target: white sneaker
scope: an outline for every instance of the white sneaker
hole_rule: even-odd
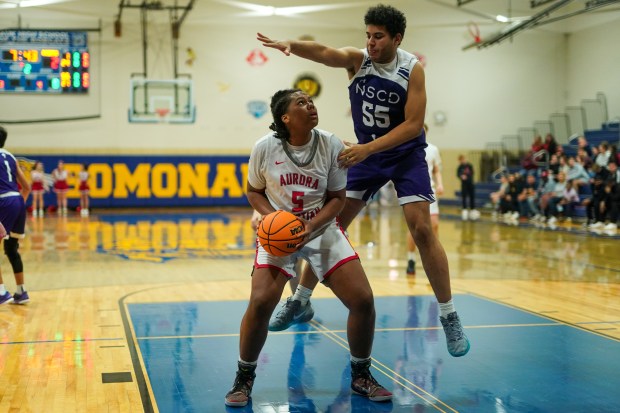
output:
[[[37,217],[38,215],[38,210],[34,209],[33,208],[32,215],[33,217]]]
[[[609,231],[616,231],[617,229],[617,224],[615,223],[607,223],[609,224],[605,225],[604,230]]]
[[[43,209],[39,209],[39,213],[38,215],[39,217],[43,217],[44,215],[44,211]]]
[[[461,216],[463,221],[464,221],[468,220],[469,216],[469,211],[465,209],[463,209],[462,212]]]
[[[604,227],[604,223],[599,221],[592,224],[587,228],[594,229],[600,229]]]
[[[478,220],[480,217],[480,213],[478,210],[472,209],[474,210],[469,211],[469,218],[472,220]]]
[[[557,218],[554,216],[552,216],[552,218],[551,216],[547,222],[548,225],[550,226],[554,226],[557,222]]]

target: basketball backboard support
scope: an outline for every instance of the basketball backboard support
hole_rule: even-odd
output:
[[[155,79],[133,78],[130,81],[130,107],[128,111],[128,120],[132,123],[194,123],[196,112],[193,97],[193,83],[191,79]]]

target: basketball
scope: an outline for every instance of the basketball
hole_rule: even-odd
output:
[[[296,251],[297,244],[301,241],[299,235],[304,229],[304,225],[302,221],[290,212],[279,210],[265,216],[258,226],[257,234],[261,246],[270,254],[276,256],[286,256],[291,254]]]

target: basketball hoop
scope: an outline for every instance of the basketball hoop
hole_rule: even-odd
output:
[[[467,26],[469,33],[473,38],[476,44],[481,42],[480,31],[479,26],[474,22],[469,22]]]
[[[156,114],[157,113],[159,120],[160,123],[166,123],[168,120],[168,116],[170,113],[170,109],[168,108],[159,108],[155,109]]]

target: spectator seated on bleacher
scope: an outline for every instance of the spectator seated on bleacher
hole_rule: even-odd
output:
[[[611,151],[609,162],[610,162],[614,161],[617,165],[620,164],[620,152],[618,152],[618,148],[616,144],[612,144],[610,147],[610,151]]]
[[[598,147],[598,153],[594,158],[594,162],[604,168],[606,168],[610,160],[611,156],[611,151],[607,141],[601,143]]]
[[[557,223],[559,215],[561,211],[561,207],[559,207],[559,202],[563,199],[567,184],[566,180],[566,176],[563,172],[559,172],[556,177],[557,179],[554,185],[552,190],[548,194],[548,202],[546,206],[543,211],[547,219],[547,223],[549,226],[553,226]]]
[[[545,213],[548,207],[549,202],[552,196],[556,181],[555,182],[554,176],[551,170],[543,171],[541,175],[541,180],[539,186],[538,193],[539,205],[539,209],[541,212],[540,222],[544,222],[546,220]]]
[[[504,195],[508,186],[508,180],[506,175],[502,174],[500,177],[500,185],[497,191],[489,193],[490,199],[492,204],[493,212],[493,216],[496,216],[500,210],[500,203],[501,199]]]
[[[550,158],[548,168],[551,173],[555,176],[560,170],[560,162],[559,158],[556,153],[549,156],[551,157]]]
[[[519,207],[519,196],[522,191],[523,185],[523,181],[521,175],[517,173],[508,175],[508,184],[504,195],[500,200],[500,211],[503,216],[503,220],[507,222],[517,222],[520,216]]]
[[[577,143],[578,151],[580,150],[584,150],[586,154],[590,157],[592,157],[592,148],[587,140],[584,136],[579,136],[577,139]]]
[[[573,181],[576,187],[579,187],[589,185],[590,181],[590,176],[586,170],[582,165],[578,163],[574,157],[570,157],[568,160],[568,167],[566,171],[566,177],[568,181]]]
[[[574,180],[568,180],[564,191],[563,196],[558,205],[557,208],[560,216],[563,217],[566,222],[571,222],[574,215],[574,211],[576,206],[580,205],[580,198],[578,192],[578,188]]]
[[[551,133],[549,133],[545,136],[545,140],[543,145],[544,149],[546,149],[550,156],[556,153],[557,153],[558,145],[554,137]]]
[[[592,159],[585,150],[586,149],[578,149],[576,159],[577,162],[581,164],[588,173],[589,175],[589,172],[593,163]]]
[[[530,218],[533,220],[538,220],[541,216],[539,207],[538,206],[538,190],[537,192],[538,185],[536,181],[536,177],[533,175],[527,175],[526,180],[521,192],[518,197],[520,217],[523,218]]]
[[[536,152],[532,151],[528,151],[524,157],[521,161],[521,168],[520,172],[522,176],[529,175],[535,175],[538,168],[534,156]]]

